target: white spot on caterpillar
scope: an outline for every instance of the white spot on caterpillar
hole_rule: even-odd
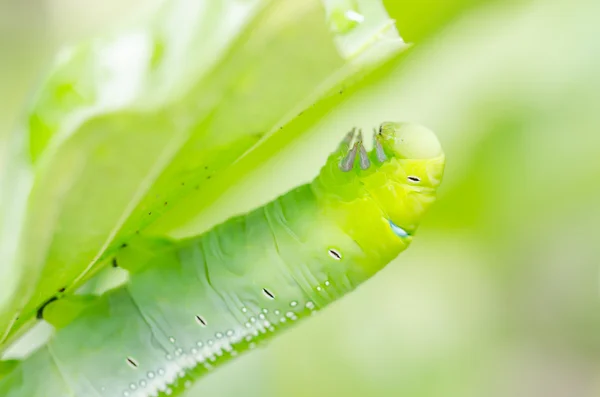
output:
[[[169,341],[174,344],[176,341],[174,337],[169,337]]]
[[[324,284],[326,287],[330,286],[330,283],[327,279],[324,283]]]
[[[298,304],[298,302],[296,301],[292,301],[291,303],[290,301],[290,306],[292,307],[296,307]]]
[[[328,253],[333,259],[337,260],[341,260],[342,256],[337,250],[333,249],[329,249],[328,252]]]

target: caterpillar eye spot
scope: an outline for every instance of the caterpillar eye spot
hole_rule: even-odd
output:
[[[134,368],[134,369],[139,367],[139,365],[136,360],[130,357],[127,357],[126,360],[127,364]]]
[[[407,179],[412,182],[417,183],[421,182],[421,179],[419,177],[415,176],[408,176]]]
[[[271,292],[265,288],[263,288],[262,291],[264,295],[270,299],[275,299],[275,297],[272,292]]]
[[[328,253],[333,259],[337,260],[341,260],[341,255],[337,250],[333,249],[329,249],[328,252]]]
[[[206,321],[202,316],[196,315],[195,318],[198,323],[204,327],[208,326]]]

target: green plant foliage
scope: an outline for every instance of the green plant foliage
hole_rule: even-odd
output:
[[[600,161],[599,150],[600,56],[597,50],[599,4],[596,0],[438,1],[383,1],[403,38],[416,46],[368,74],[346,81],[375,56],[343,56],[343,31],[358,25],[342,19],[332,4],[353,8],[354,2],[326,2],[318,22],[336,20],[337,38],[320,40],[329,26],[312,27],[297,9],[273,18],[273,24],[253,24],[271,7],[257,8],[239,37],[294,25],[296,34],[313,38],[309,45],[298,37],[294,45],[304,46],[303,61],[292,62],[296,74],[320,66],[320,45],[334,51],[334,57],[324,57],[320,77],[308,80],[317,87],[295,101],[267,127],[247,133],[249,151],[235,146],[242,153],[196,190],[186,183],[186,192],[170,201],[164,216],[152,220],[140,206],[137,220],[121,214],[146,173],[142,168],[132,188],[121,164],[134,155],[126,148],[147,143],[131,140],[111,163],[117,170],[110,177],[124,182],[99,189],[101,193],[131,189],[123,196],[79,194],[97,204],[121,206],[86,249],[84,265],[103,266],[98,260],[128,239],[120,228],[109,238],[118,218],[131,234],[137,222],[144,223],[143,235],[184,237],[197,234],[234,214],[251,209],[313,176],[341,135],[352,126],[370,127],[384,120],[407,120],[427,125],[440,136],[449,161],[440,199],[427,219],[412,251],[357,293],[277,341],[270,348],[241,359],[200,382],[188,395],[322,397],[389,396],[448,397],[528,395],[597,396],[600,349],[598,342],[597,286]],[[0,191],[0,254],[6,266],[0,266],[0,303],[5,327],[39,284],[39,276],[55,237],[61,207],[81,178],[42,178],[45,166],[31,166],[28,143],[18,133],[10,143],[11,162],[4,165]],[[169,106],[153,103],[122,119],[124,130],[166,119],[154,115],[154,108],[174,110],[194,84],[185,77],[181,94],[172,95]],[[277,104],[289,81],[284,77],[261,100]],[[84,287],[102,290],[113,281],[102,272]],[[94,229],[79,226],[75,247],[80,247]],[[214,138],[225,131],[197,116]],[[235,122],[233,101],[218,123]],[[383,40],[362,54],[384,54]],[[131,206],[131,214],[150,195],[142,194]],[[61,244],[63,254],[72,248],[66,233]],[[254,125],[249,114],[238,125]],[[335,83],[352,82],[339,93]],[[64,173],[83,169],[66,164]],[[32,185],[38,193],[27,200]],[[45,150],[41,150],[36,165],[43,161]],[[22,378],[36,369],[20,371]],[[161,168],[154,181],[166,175]],[[270,45],[259,49],[267,55]]]
[[[19,240],[3,240],[3,248],[15,254],[4,271],[19,293],[4,296],[0,320],[5,340],[31,320],[39,307],[58,292],[68,294],[108,263],[107,259],[132,238],[160,219],[162,223],[175,223],[192,218],[223,191],[256,165],[248,163],[231,171],[229,166],[274,132],[291,137],[303,132],[301,127],[316,122],[311,118],[295,127],[285,125],[322,96],[328,97],[315,113],[322,115],[341,100],[338,91],[348,90],[358,77],[405,46],[378,2],[360,2],[361,22],[349,38],[331,33],[323,7],[318,2],[232,1],[202,5],[188,0],[168,1],[154,17],[124,33],[95,39],[76,47],[63,50],[47,76],[28,115],[27,141],[22,141],[4,181],[13,176],[24,186],[8,198],[4,227],[11,234],[10,225],[24,225]],[[329,9],[343,10],[344,5],[328,2]],[[273,144],[264,156],[279,150]]]

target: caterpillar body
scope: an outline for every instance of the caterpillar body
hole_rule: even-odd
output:
[[[314,180],[245,215],[233,218],[200,236],[168,244],[130,262],[126,255],[119,264],[130,271],[129,282],[102,295],[77,312],[69,322],[56,325],[56,331],[47,344],[0,376],[0,395],[9,397],[108,396],[163,396],[180,394],[197,379],[229,359],[262,343],[286,328],[329,304],[371,277],[408,247],[423,215],[433,202],[443,174],[445,159],[438,140],[432,132],[420,126],[400,123],[384,123],[374,134],[374,148],[369,152],[363,147],[362,134],[349,133]],[[50,303],[48,309],[60,304],[67,305],[69,297]]]

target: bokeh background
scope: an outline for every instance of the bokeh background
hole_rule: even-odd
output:
[[[600,320],[599,314],[600,213],[600,5],[597,0],[514,0],[492,1],[464,0],[392,0],[384,2],[405,40],[416,44],[393,68],[389,78],[366,89],[342,105],[328,121],[332,127],[370,124],[392,117],[426,124],[438,133],[448,155],[448,169],[439,202],[425,221],[412,248],[363,287],[306,323],[277,338],[269,347],[242,357],[199,382],[189,395],[297,397],[356,396],[468,397],[472,396],[551,397],[600,397]],[[152,7],[152,1],[2,0],[0,14],[0,139],[14,126],[39,75],[60,45],[119,27]],[[381,97],[390,99],[382,107]]]

